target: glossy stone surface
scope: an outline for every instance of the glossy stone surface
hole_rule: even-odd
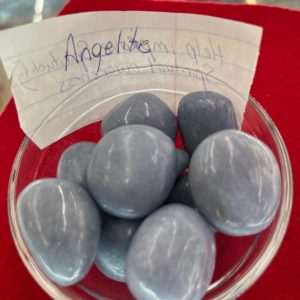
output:
[[[62,155],[59,161],[57,171],[57,177],[68,181],[76,183],[86,188],[87,186],[86,178],[86,174],[91,154],[95,147],[97,143],[87,142],[80,142],[73,145],[66,149]]]
[[[71,285],[82,279],[88,272],[95,258],[100,234],[100,217],[98,209],[91,198],[85,190],[76,184],[61,180],[53,179],[42,179],[32,183],[24,189],[18,197],[17,208],[17,215],[22,235],[35,261],[48,278],[56,283],[63,286]]]
[[[181,176],[176,182],[166,202],[167,203],[178,203],[186,205],[192,208],[195,208],[195,204],[194,204],[190,188],[188,174],[184,174],[186,175]]]
[[[103,135],[115,128],[126,125],[133,124],[141,124],[154,127],[162,131],[172,139],[175,139],[178,130],[176,117],[167,105],[158,97],[153,94],[144,92],[142,93],[134,94],[113,108],[105,117],[102,122],[101,130]]]
[[[97,145],[92,155],[87,175],[89,190],[96,201],[103,210],[115,216],[127,218],[138,218],[143,217],[150,213],[161,205],[166,199],[174,183],[176,176],[176,149],[172,140],[161,131],[149,126],[139,125],[128,125],[113,130],[104,136]]]
[[[160,299],[169,300],[199,300],[206,291],[211,280],[215,264],[215,243],[214,236],[208,225],[196,211],[186,206],[179,204],[170,204],[161,208],[145,219],[137,231],[133,239],[129,249],[126,265],[126,276],[129,289],[138,300],[156,300]]]
[[[176,171],[178,176],[179,175],[188,167],[189,161],[189,156],[187,152],[181,149],[176,149],[176,153],[177,171]]]
[[[214,133],[226,129],[237,129],[238,127],[233,105],[229,99],[215,92],[205,91],[200,91],[187,94],[180,101],[178,109],[178,116],[179,124],[185,148],[188,153],[192,154],[195,149],[205,138]]]
[[[103,222],[102,227],[102,231],[95,262],[97,267],[107,276],[112,279],[121,282],[125,282],[125,264],[130,243],[135,233],[141,222],[141,220],[129,220],[117,218],[112,216],[106,215]]]
[[[267,146],[257,139],[245,133],[235,130],[225,130],[209,137],[198,146],[191,158],[189,176],[191,190],[195,204],[208,221],[218,230],[226,234],[237,236],[248,235],[258,233],[267,227],[271,222],[278,208],[280,199],[280,171],[276,160],[272,152]]]

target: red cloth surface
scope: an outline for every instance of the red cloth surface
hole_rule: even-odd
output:
[[[263,106],[277,125],[284,139],[288,149],[293,167],[294,181],[294,200],[292,216],[286,237],[278,253],[270,266],[256,284],[239,299],[246,300],[258,300],[262,299],[283,300],[300,300],[300,205],[299,201],[300,183],[300,124],[299,120],[300,110],[300,12],[272,7],[239,5],[231,5],[204,3],[155,1],[91,1],[71,0],[62,11],[62,14],[96,10],[146,10],[196,13],[221,17],[255,24],[263,27],[264,31],[258,65],[251,93]],[[0,199],[1,203],[0,216],[0,292],[0,298],[5,300],[34,299],[44,300],[49,298],[33,280],[23,265],[18,255],[12,240],[7,215],[7,190],[10,171],[17,149],[24,135],[19,128],[14,104],[12,101],[0,118]]]

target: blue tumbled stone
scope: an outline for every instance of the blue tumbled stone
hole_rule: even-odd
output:
[[[194,152],[190,162],[189,180],[192,194],[195,204],[199,210],[212,225],[218,230],[226,234],[236,236],[248,235],[258,233],[267,227],[272,221],[279,206],[281,189],[280,171],[276,160],[270,149],[263,143],[254,137],[240,131],[234,130],[225,130],[210,136],[199,145]]]
[[[234,109],[231,101],[227,98],[215,92],[207,91],[200,91],[187,94],[180,101],[178,109],[178,115],[179,125],[186,151],[191,154],[192,154],[195,149],[205,138],[214,133],[226,129],[237,129],[238,127]]]
[[[183,204],[192,208],[196,208],[191,193],[189,181],[188,174],[184,174],[186,175],[181,176],[176,182],[166,202],[167,203],[176,203]]]
[[[52,179],[42,179],[33,182],[24,189],[18,197],[17,208],[17,215],[23,239],[28,247],[34,260],[47,277],[59,285],[66,286],[74,284],[81,280],[88,272],[94,261],[96,254],[100,233],[100,217],[98,209],[89,195],[83,188],[76,184],[62,180]]]
[[[106,215],[103,222],[102,227],[101,237],[99,243],[96,259],[95,261],[96,265],[105,275],[114,280],[122,282],[125,282],[125,264],[127,256],[128,249],[131,241],[137,229],[141,222],[141,220],[129,220],[117,218],[112,216]]]
[[[87,142],[80,142],[75,144],[74,144],[65,150],[60,158],[58,165],[57,172],[57,177],[68,181],[76,183],[86,188],[87,186],[86,178],[86,174],[91,154],[95,147],[97,143]]]
[[[153,94],[145,92],[141,93],[138,93],[131,96],[113,108],[104,118],[102,122],[101,129],[103,135],[112,130],[118,127],[131,124],[141,124],[154,127],[162,131],[172,139],[175,139],[178,130],[176,118],[170,109],[160,98]]]
[[[129,288],[137,300],[156,300],[160,299],[169,300],[199,300],[205,293],[211,280],[214,269],[216,252],[214,235],[207,223],[204,220],[196,211],[186,206],[179,204],[170,204],[159,209],[145,219],[137,231],[131,243],[128,254],[126,264],[126,280]]]
[[[113,130],[105,135],[95,148],[92,154],[87,174],[89,190],[94,198],[102,209],[106,212],[119,217],[128,218],[140,218],[145,216],[160,206],[166,199],[174,183],[176,176],[176,149],[172,140],[161,131],[149,126],[141,125],[127,125]]]

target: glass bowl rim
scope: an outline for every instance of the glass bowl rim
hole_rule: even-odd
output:
[[[224,300],[235,299],[249,288],[262,274],[271,262],[278,250],[282,242],[286,232],[291,213],[293,198],[293,178],[291,164],[285,144],[276,126],[268,114],[263,108],[253,97],[249,96],[247,101],[259,115],[271,133],[277,149],[279,158],[279,162],[283,176],[282,177],[282,194],[283,200],[281,204],[275,228],[267,246],[261,252],[248,269],[235,283],[231,285],[219,294],[213,299],[218,300]],[[30,254],[22,238],[18,225],[15,206],[16,198],[16,181],[19,171],[19,166],[27,146],[31,140],[25,136],[16,155],[11,171],[8,188],[8,214],[10,227],[14,242],[22,261],[31,275],[46,293],[54,299],[60,299],[73,300],[57,289],[55,284],[48,279],[38,268],[33,261],[29,261]]]

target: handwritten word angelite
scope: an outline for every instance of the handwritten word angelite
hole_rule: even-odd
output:
[[[65,71],[67,71],[71,60],[75,61],[76,64],[84,63],[85,60],[97,59],[97,67],[96,71],[99,72],[102,58],[109,55],[113,54],[117,54],[127,52],[137,52],[146,54],[151,52],[151,49],[149,45],[149,40],[139,39],[137,38],[138,34],[138,28],[136,27],[132,36],[124,39],[122,30],[119,31],[117,39],[115,41],[111,40],[101,43],[97,42],[93,44],[89,47],[87,46],[79,50],[76,45],[75,39],[72,33],[69,34],[67,41],[65,57]]]

